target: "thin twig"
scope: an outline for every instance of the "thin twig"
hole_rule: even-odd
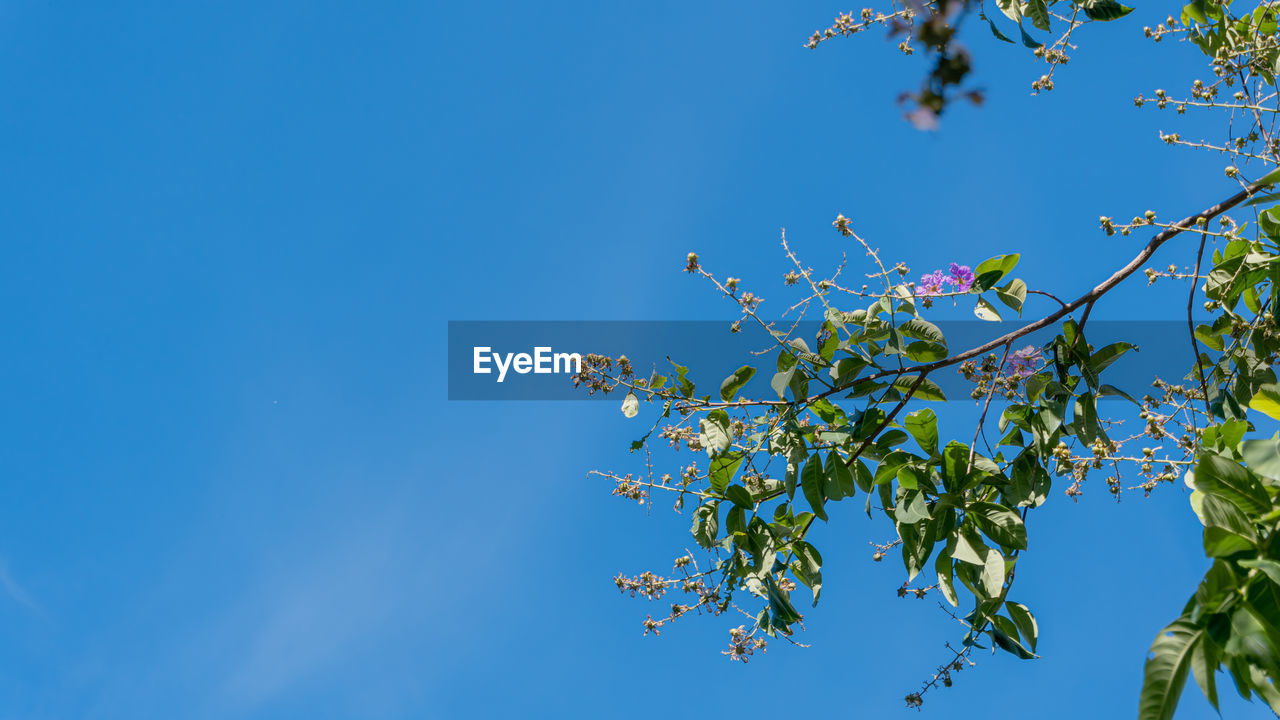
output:
[[[1208,415],[1211,419],[1213,414],[1209,402],[1209,396],[1206,379],[1195,334],[1193,315],[1194,301],[1198,285],[1196,281],[1192,281],[1187,304],[1187,318],[1188,328],[1203,398]],[[1202,234],[1197,254],[1194,274],[1198,278],[1206,242],[1206,236]],[[1194,414],[1192,420],[1194,428]]]

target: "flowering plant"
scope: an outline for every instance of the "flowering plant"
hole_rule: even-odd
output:
[[[940,595],[966,631],[906,704],[917,707],[985,645],[1028,660],[1036,657],[1040,629],[1029,606],[1014,599],[1015,563],[1028,548],[1028,518],[1050,498],[1055,485],[1075,501],[1100,474],[1105,494],[1150,493],[1181,479],[1190,489],[1190,508],[1201,521],[1207,572],[1184,609],[1151,644],[1139,706],[1140,720],[1168,720],[1190,675],[1216,708],[1216,671],[1224,668],[1243,697],[1257,697],[1280,714],[1280,439],[1260,435],[1253,420],[1280,419],[1280,326],[1274,318],[1280,283],[1280,194],[1269,194],[1280,179],[1280,91],[1280,29],[1271,3],[1238,10],[1219,0],[1196,0],[1143,34],[1152,39],[1180,38],[1209,58],[1212,78],[1190,82],[1190,97],[1176,100],[1162,89],[1135,104],[1224,112],[1229,141],[1221,145],[1185,142],[1177,133],[1161,134],[1166,143],[1208,148],[1231,156],[1225,175],[1233,186],[1181,219],[1162,221],[1150,210],[1126,223],[1100,217],[1105,235],[1150,234],[1134,257],[1081,296],[1066,301],[1013,277],[1020,255],[999,255],[971,267],[954,263],[907,283],[905,265],[888,265],[842,214],[832,223],[841,237],[866,253],[874,289],[843,287],[837,273],[824,278],[802,264],[783,237],[790,264],[783,281],[803,294],[795,307],[822,315],[821,330],[811,338],[761,317],[762,298],[712,274],[692,252],[684,270],[708,281],[743,313],[732,329],[755,325],[777,346],[767,388],[749,384],[762,368],[744,364],[709,394],[698,394],[688,367],[641,377],[626,360],[588,356],[578,381],[593,392],[625,392],[624,414],[635,417],[642,401],[656,403],[655,420],[631,449],[693,451],[699,458],[670,473],[625,474],[597,472],[617,485],[614,493],[642,503],[663,492],[692,514],[691,536],[707,557],[682,554],[669,577],[652,573],[614,578],[620,590],[655,600],[674,590],[684,594],[667,615],[643,621],[647,635],[692,612],[714,615],[750,605],[752,623],[732,628],[728,658],[745,662],[779,638],[792,641],[803,617],[797,605],[801,585],[816,606],[823,586],[823,558],[809,535],[816,523],[837,522],[842,501],[883,512],[891,537],[874,545],[873,561],[899,550],[905,577],[900,596]],[[953,41],[962,18],[976,13],[1001,40],[1012,25],[1049,71],[1031,85],[1036,92],[1052,90],[1054,69],[1067,62],[1074,32],[1090,22],[1119,19],[1130,11],[1114,0],[1025,0],[994,3],[1007,18],[997,25],[974,0],[933,0],[843,16],[811,38],[808,46],[884,24],[904,38],[901,49],[922,45],[935,62],[911,110],[913,122],[932,126],[970,71],[970,57]],[[1187,281],[1187,376],[1174,382],[1153,377],[1152,391],[1139,398],[1106,382],[1106,369],[1135,346],[1123,341],[1095,347],[1087,338],[1089,313],[1110,291],[1142,268],[1148,281]],[[1031,294],[1053,303],[1033,320],[973,347],[954,350],[927,312],[938,299],[971,302],[978,319],[1001,322],[1001,306],[1022,315]],[[977,428],[943,428],[928,403],[946,399],[937,374],[955,370],[972,383]],[[1141,433],[1122,437],[1098,400],[1110,396],[1126,401],[1143,424]],[[1182,263],[1144,268],[1158,251],[1176,238],[1190,239]],[[1256,223],[1237,223],[1227,212],[1250,208]],[[1036,331],[1053,331],[1044,345],[1024,344]],[[1035,40],[1033,34],[1066,28],[1052,43]]]

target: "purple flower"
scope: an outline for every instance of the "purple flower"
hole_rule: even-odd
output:
[[[974,274],[969,266],[959,265],[955,263],[951,263],[949,267],[949,276],[946,280],[953,285],[958,292],[967,292],[973,285],[975,278]]]
[[[906,113],[906,118],[917,130],[926,131],[935,131],[939,128],[938,114],[934,111],[925,107],[918,107],[910,112]]]
[[[949,279],[939,270],[922,276],[916,290],[916,294],[922,296],[928,296],[937,295],[945,292],[945,286]]]
[[[1034,373],[1043,361],[1040,349],[1031,345],[1011,353],[1005,365],[1005,372],[1010,375],[1025,379]]]

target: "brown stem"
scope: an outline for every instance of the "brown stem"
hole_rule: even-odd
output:
[[[972,440],[966,468],[966,474],[971,470],[976,451],[976,444],[985,424],[986,418],[993,398],[997,388],[997,382],[1001,377],[1011,348],[1011,344],[1005,346],[1003,355],[987,395],[981,415],[978,421],[973,440]]]
[[[1250,197],[1266,184],[1252,184],[1229,198],[1194,215],[1187,217],[1153,237],[1135,257],[1106,280],[1078,298],[1066,304],[1058,310],[1036,321],[983,344],[944,359],[929,363],[906,368],[907,371],[925,373],[971,359],[1050,325],[1080,307],[1091,304],[1135,272],[1167,241],[1198,224],[1202,219],[1206,221],[1232,208]],[[868,376],[809,398],[810,402],[846,389],[855,384],[902,373],[898,370],[890,370]]]
[[[904,393],[901,399],[880,424],[878,428],[867,437],[855,452],[851,453],[846,460],[846,466],[850,466],[890,424],[898,413],[902,410],[925,379],[927,372],[921,372],[913,383]]]
[[[1207,386],[1207,382],[1200,356],[1198,345],[1194,332],[1193,308],[1201,264],[1206,242],[1206,235],[1202,233],[1196,259],[1195,269],[1192,283],[1188,298],[1187,309],[1187,323],[1200,384],[1207,413],[1211,419],[1213,414],[1210,407]],[[1191,413],[1192,421],[1194,427],[1194,413]]]
[[[1034,322],[958,354],[930,363],[875,373],[840,386],[836,386],[798,402],[785,400],[771,401],[766,400],[741,402],[701,403],[699,409],[722,407],[777,406],[806,404],[844,391],[859,383],[872,381],[909,372],[926,373],[963,362],[1049,326],[1082,306],[1090,305],[1140,268],[1168,240],[1234,207],[1254,195],[1257,191],[1275,182],[1250,184],[1234,195],[1196,214],[1183,219],[1154,236],[1134,258],[1099,285],[1075,300],[1063,304],[1060,309]]]
[[[1026,290],[1030,294],[1036,294],[1048,297],[1056,302],[1061,306],[1065,307],[1067,303],[1051,293],[1045,291],[1030,289]]]

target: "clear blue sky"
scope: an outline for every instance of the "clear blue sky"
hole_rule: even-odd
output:
[[[96,3],[9,2],[0,8],[0,216],[5,240],[0,275],[5,400],[0,422],[0,718],[230,718],[641,717],[718,712],[738,701],[762,715],[893,717],[958,634],[932,602],[895,598],[900,569],[871,563],[867,543],[893,531],[850,506],[819,536],[829,571],[823,605],[808,615],[807,651],[778,645],[745,668],[725,660],[726,622],[688,617],[655,639],[640,637],[646,603],[619,597],[610,576],[668,565],[687,543],[687,518],[636,510],[585,477],[591,467],[630,469],[625,448],[636,432],[611,403],[447,403],[444,335],[447,319],[710,319],[730,316],[713,292],[679,272],[688,250],[770,295],[782,270],[778,228],[819,268],[846,249],[829,225],[843,211],[871,241],[920,270],[1020,250],[1028,283],[1070,295],[1090,286],[1135,252],[1141,239],[1107,239],[1095,229],[1098,215],[1187,214],[1230,193],[1218,160],[1168,148],[1155,139],[1165,115],[1131,106],[1135,93],[1186,85],[1201,64],[1190,47],[1141,42],[1141,27],[1163,19],[1163,7],[1081,34],[1082,48],[1048,97],[1027,96],[1038,69],[1025,51],[972,34],[988,105],[958,109],[935,135],[910,130],[893,101],[923,70],[873,33],[808,52],[803,40],[846,6],[823,3]],[[1032,539],[1016,595],[1039,614],[1043,660],[986,659],[924,705],[928,718],[1132,716],[1146,648],[1158,629],[1178,613],[1204,568],[1197,525],[1179,489],[1115,505],[1095,486],[1077,506],[1058,493],[1031,520]],[[1123,319],[1176,318],[1182,301],[1134,280],[1097,315]],[[1192,688],[1178,718],[1213,716]],[[1228,717],[1262,717],[1264,709],[1227,699]],[[1184,135],[1215,125],[1183,119]],[[969,411],[953,402],[944,424]]]

